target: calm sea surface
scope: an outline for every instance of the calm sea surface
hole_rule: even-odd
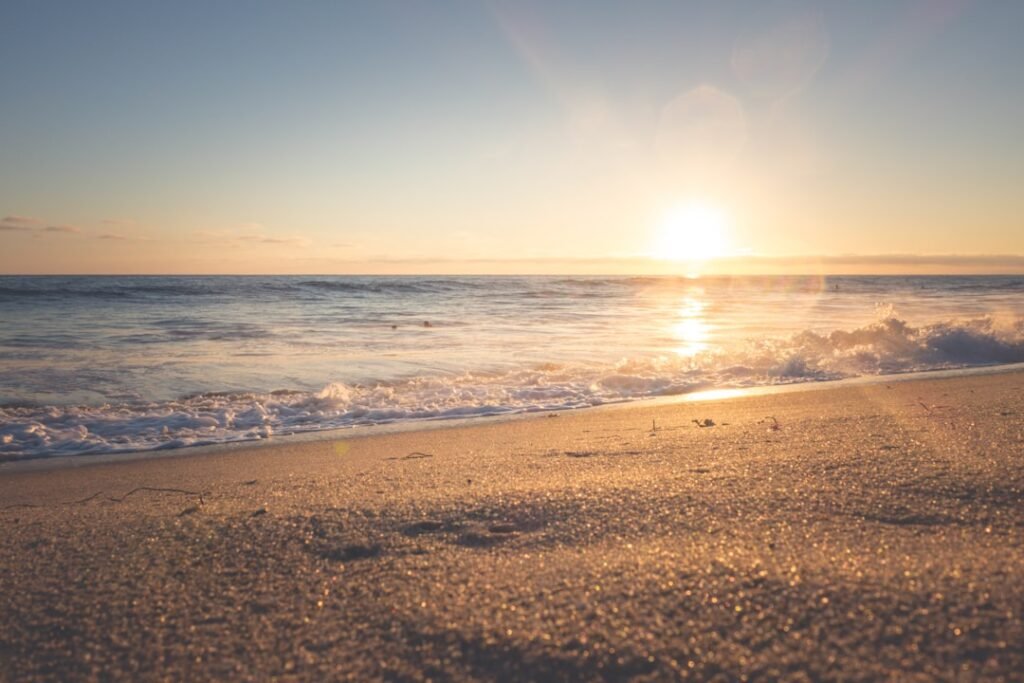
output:
[[[1024,277],[763,277],[694,279],[638,277],[7,277],[0,277],[0,459],[165,448],[391,421],[561,409],[713,388],[829,380],[851,376],[1024,362]]]

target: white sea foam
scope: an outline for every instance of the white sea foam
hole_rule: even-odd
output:
[[[318,392],[205,393],[174,401],[109,403],[98,405],[19,405],[0,407],[0,458],[17,459],[44,456],[176,448],[191,445],[267,438],[276,435],[390,422],[567,409],[654,396],[674,395],[711,387],[750,386],[836,379],[845,377],[1020,362],[1024,362],[1024,319],[987,317],[915,327],[887,314],[869,326],[826,333],[807,331],[781,338],[750,341],[727,350],[709,350],[693,356],[662,354],[625,358],[613,364],[585,363],[537,363],[499,372],[435,373],[373,383],[328,383]]]

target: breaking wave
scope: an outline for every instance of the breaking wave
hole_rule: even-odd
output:
[[[277,391],[262,393],[205,393],[171,401],[78,406],[9,405],[0,407],[0,459],[10,460],[46,456],[178,448],[183,446],[270,438],[274,434],[289,434],[397,421],[439,419],[569,409],[657,396],[677,395],[708,388],[743,387],[839,379],[850,377],[1024,362],[1024,319],[981,318],[915,327],[893,316],[885,317],[858,329],[821,333],[808,330],[780,339],[751,341],[730,350],[707,351],[692,357],[664,355],[623,359],[611,365],[546,363],[500,372],[426,375],[377,383],[348,384],[330,383],[317,392]]]

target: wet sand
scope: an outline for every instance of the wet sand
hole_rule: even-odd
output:
[[[326,441],[275,445],[35,471],[0,471],[0,680],[325,680],[674,680],[1022,680],[1024,660],[1024,372],[855,386],[696,403],[640,404],[515,421]]]

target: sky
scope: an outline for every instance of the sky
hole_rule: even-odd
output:
[[[0,273],[351,273],[674,272],[697,265],[706,272],[1024,272],[1024,83],[1018,70],[1024,62],[1024,3],[1001,0],[770,1],[411,1],[198,2],[5,0],[0,12]]]

